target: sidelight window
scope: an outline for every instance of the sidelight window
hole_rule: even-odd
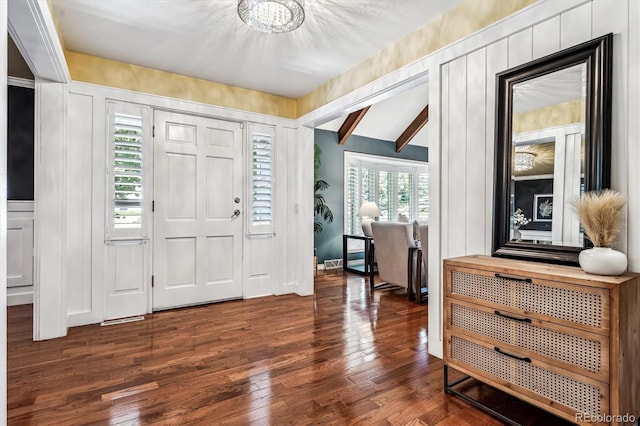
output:
[[[111,102],[108,105],[109,122],[108,151],[108,165],[107,169],[108,177],[108,226],[107,233],[113,237],[138,237],[143,235],[144,206],[145,190],[148,186],[144,171],[150,161],[145,152],[145,141],[149,136],[146,131],[147,125],[147,108],[134,105]]]
[[[274,144],[275,134],[274,127],[255,124],[251,123],[249,127],[250,147],[250,168],[251,172],[249,188],[250,196],[249,217],[249,232],[255,234],[263,234],[272,233],[274,228]]]

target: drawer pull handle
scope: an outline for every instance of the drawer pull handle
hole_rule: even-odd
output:
[[[494,311],[495,315],[497,315],[506,318],[516,321],[530,323],[533,321],[529,318],[520,318],[504,314],[497,310]]]
[[[513,277],[505,275],[499,273],[495,273],[495,277],[509,280],[521,282],[532,283],[532,279],[531,278],[527,278]]]
[[[494,347],[494,350],[499,353],[504,355],[515,359],[518,360],[526,362],[531,363],[531,358],[527,357],[520,357],[503,351],[498,347]]]

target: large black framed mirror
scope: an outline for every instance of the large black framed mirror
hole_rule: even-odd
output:
[[[496,75],[496,146],[493,243],[492,255],[498,256],[564,264],[578,264],[578,254],[591,243],[585,238],[578,216],[569,203],[586,191],[605,189],[610,187],[612,59],[613,34],[609,34],[505,71]]]

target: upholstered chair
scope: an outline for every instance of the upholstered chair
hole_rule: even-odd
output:
[[[408,289],[409,259],[409,248],[416,246],[413,237],[413,225],[409,223],[385,222],[372,222],[372,230],[375,247],[375,255],[377,262],[379,277],[386,285],[401,287]],[[381,287],[378,284],[376,288]]]

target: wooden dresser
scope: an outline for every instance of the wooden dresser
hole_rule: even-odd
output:
[[[468,256],[444,260],[444,345],[445,381],[450,367],[573,422],[621,424],[631,416],[640,417],[640,276],[633,274],[611,277],[585,274],[580,268],[482,256]],[[455,393],[455,384],[447,383],[446,390]]]

